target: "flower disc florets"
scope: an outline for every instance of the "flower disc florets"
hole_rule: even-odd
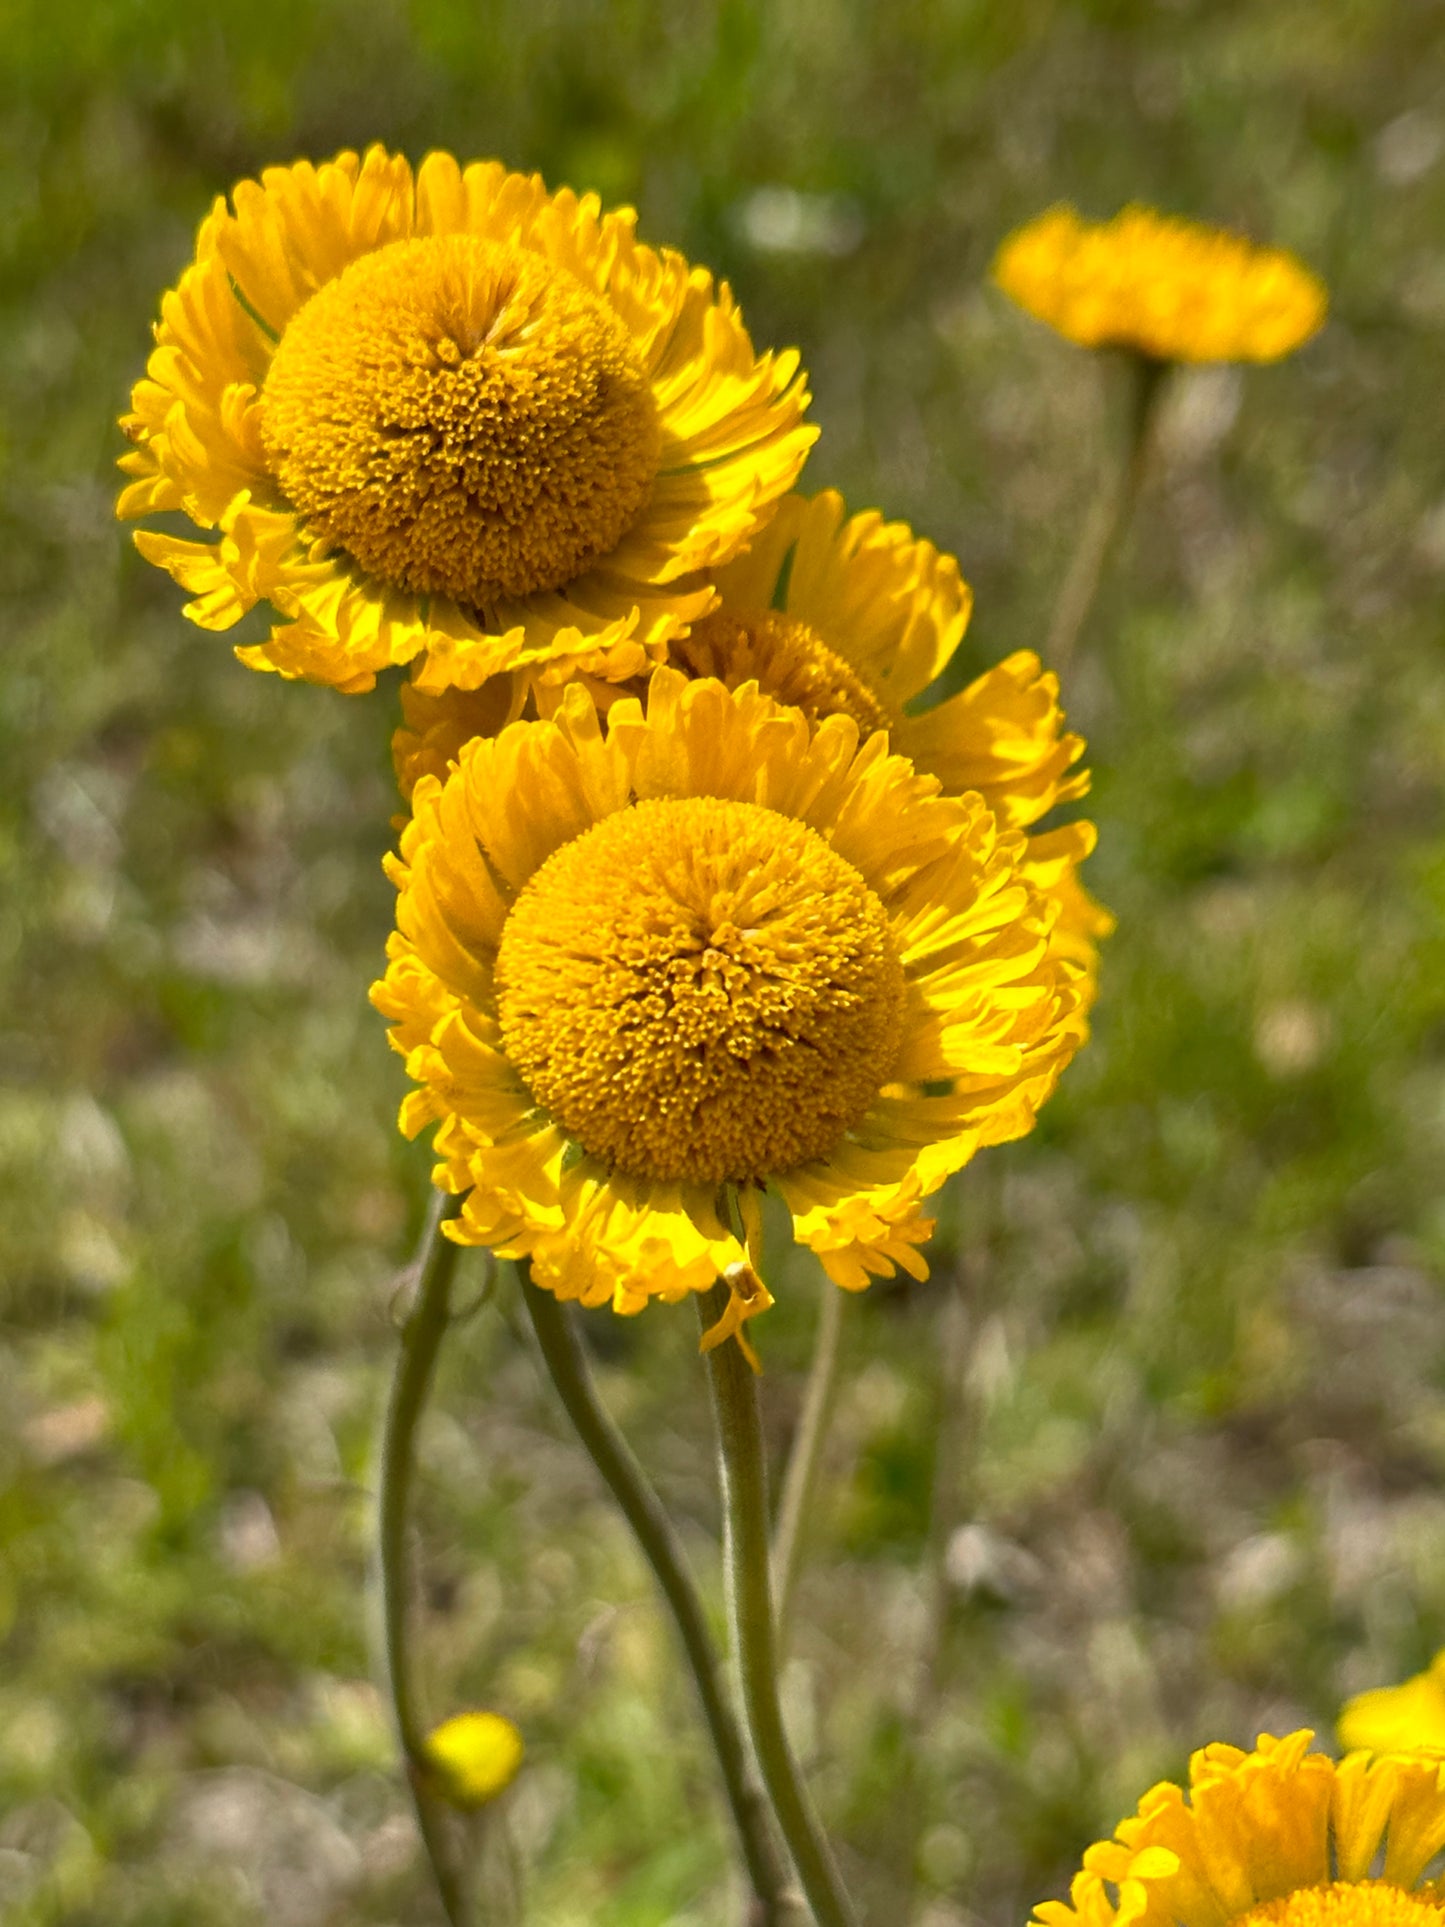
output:
[[[1236,1927],[1441,1927],[1442,1899],[1432,1891],[1414,1894],[1381,1879],[1350,1883],[1342,1881],[1301,1889],[1251,1909],[1238,1923]]]
[[[875,1099],[899,1052],[905,984],[883,907],[863,878],[808,825],[752,803],[705,797],[646,800],[608,817],[549,857],[523,891],[503,931],[495,967],[504,1048],[536,1098],[587,1151],[623,1173],[649,1179],[715,1182],[764,1178],[828,1153]]]
[[[570,274],[514,245],[464,233],[398,241],[362,257],[317,291],[288,324],[270,367],[264,392],[263,439],[282,489],[315,529],[372,573],[412,593],[446,595],[473,607],[558,588],[615,545],[652,488],[660,440],[651,389],[620,319]]]
[[[721,609],[695,625],[688,636],[670,645],[667,660],[689,677],[715,677],[732,689],[754,680],[767,695],[803,712],[812,723],[834,714],[850,715],[864,739],[876,729],[889,727],[890,714],[862,677],[805,622],[780,610]]]

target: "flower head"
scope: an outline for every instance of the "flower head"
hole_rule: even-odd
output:
[[[1006,238],[992,266],[994,280],[1015,302],[1082,347],[1124,347],[1160,361],[1274,361],[1291,352],[1317,332],[1326,317],[1327,295],[1321,281],[1288,251],[1257,247],[1239,235],[1131,204],[1105,224],[1084,222],[1071,206],[1052,208]]]
[[[1068,1902],[1046,1902],[1035,1910],[1038,1927],[1302,1927],[1439,1927],[1443,1898],[1425,1875],[1445,1843],[1445,1761],[1422,1754],[1350,1755],[1340,1763],[1310,1750],[1307,1730],[1282,1739],[1262,1735],[1250,1754],[1228,1745],[1210,1745],[1192,1756],[1188,1794],[1169,1782],[1154,1787],[1112,1838],[1088,1849]]]
[[[316,167],[304,162],[240,184],[201,224],[195,260],[163,303],[155,351],[133,395],[122,516],[179,509],[219,539],[196,542],[142,530],[136,544],[193,594],[186,613],[204,628],[227,629],[259,601],[281,617],[267,642],[238,652],[253,666],[360,691],[382,667],[419,658],[422,685],[474,687],[499,671],[562,660],[611,676],[637,672],[711,602],[710,574],[754,536],[796,476],[814,432],[801,421],[807,397],[794,354],[756,357],[729,290],[673,253],[639,245],[630,209],[603,214],[595,196],[547,192],[540,179],[432,153],[418,169],[378,147]]]
[[[1055,807],[1086,794],[1082,738],[1065,730],[1057,679],[1031,651],[1018,651],[953,696],[918,714],[909,709],[950,662],[967,626],[972,597],[954,559],[873,511],[849,517],[839,494],[827,490],[814,497],[790,496],[746,553],[716,574],[719,607],[668,647],[668,662],[689,678],[714,677],[733,689],[754,680],[765,695],[799,710],[814,724],[833,714],[850,716],[862,738],[883,727],[893,748],[952,795],[979,792],[1005,829],[1029,829]],[[494,733],[523,713],[548,715],[556,709],[573,667],[561,664],[529,684],[518,676],[497,677],[477,691],[402,689],[406,726],[394,736],[393,754],[404,795],[426,771],[443,777],[471,736]],[[1093,847],[1093,826],[1080,822],[1030,837],[1026,862],[1033,880],[1060,904],[1052,942],[1092,969],[1097,941],[1114,923],[1078,883],[1078,866]],[[645,690],[642,678],[619,683],[583,677],[600,709]]]
[[[507,1717],[487,1710],[472,1710],[447,1719],[427,1734],[418,1767],[430,1791],[449,1804],[465,1811],[486,1805],[509,1787],[521,1765],[525,1748],[519,1730]]]
[[[1030,876],[1028,845],[977,796],[945,798],[876,732],[861,748],[851,715],[810,720],[758,691],[658,668],[646,696],[617,700],[604,721],[585,687],[568,685],[552,718],[516,722],[463,746],[448,776],[422,775],[392,873],[400,894],[388,974],[372,993],[418,1087],[402,1108],[408,1133],[437,1123],[438,1181],[467,1200],[449,1235],[530,1260],[538,1282],[562,1296],[630,1312],[729,1280],[742,1318],[767,1307],[767,1293],[737,1287],[752,1274],[727,1201],[738,1196],[744,1225],[755,1225],[758,1192],[775,1191],[835,1282],[855,1290],[898,1265],[925,1277],[923,1200],[980,1147],[1024,1134],[1085,1033],[1083,971],[1050,943],[1059,907]]]
[[[1363,1692],[1347,1702],[1338,1721],[1339,1742],[1346,1747],[1386,1751],[1423,1748],[1445,1750],[1445,1652],[1436,1655],[1429,1668],[1398,1685]]]

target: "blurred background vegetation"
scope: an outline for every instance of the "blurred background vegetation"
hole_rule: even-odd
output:
[[[699,3],[421,0],[7,0],[0,37],[0,972],[0,1915],[21,1927],[295,1927],[434,1920],[368,1659],[368,1486],[395,1271],[420,1221],[429,1158],[392,1128],[403,1075],[365,998],[389,927],[390,689],[361,701],[253,675],[179,615],[180,596],[113,524],[115,422],[210,199],[262,165],[369,143],[488,156],[639,206],[643,229],[731,277],[759,342],[802,348],[823,433],[806,479],[902,517],[959,557],[978,594],[967,671],[1038,639],[1119,421],[1108,370],[1012,310],[985,282],[999,236],[1058,197],[1100,216],[1141,197],[1297,248],[1333,289],[1328,332],[1280,368],[1191,372],[1167,396],[1154,475],[1065,697],[1093,744],[1096,889],[1117,911],[1093,1040],[1030,1140],[979,1162],[946,1208],[930,1285],[878,1287],[849,1309],[847,1363],[786,1687],[796,1732],[852,1880],[879,1919],[947,1927],[1016,1920],[1194,1743],[1331,1720],[1343,1693],[1402,1675],[1445,1641],[1445,934],[1442,335],[1445,330],[1445,19],[1436,0],[703,0]],[[425,1441],[426,1667],[436,1713],[479,1698],[520,1720],[531,1753],[506,1810],[535,1921],[554,1927],[711,1927],[738,1918],[714,1776],[646,1574],[564,1429],[507,1301],[458,1327]],[[606,1387],[715,1587],[713,1490],[692,1318],[657,1308],[634,1323],[591,1317]],[[764,1333],[766,1418],[779,1451],[791,1434],[821,1279],[794,1263]]]

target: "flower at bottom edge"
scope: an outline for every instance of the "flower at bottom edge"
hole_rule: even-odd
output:
[[[1217,1743],[1192,1755],[1188,1791],[1168,1782],[1153,1787],[1110,1839],[1089,1848],[1072,1882],[1069,1902],[1047,1901],[1034,1910],[1037,1927],[1438,1927],[1445,1898],[1425,1876],[1445,1843],[1445,1761],[1422,1752],[1374,1756],[1356,1751],[1339,1762],[1309,1749],[1312,1733],[1301,1731],[1282,1739],[1262,1734],[1252,1752]]]
[[[466,1199],[448,1234],[530,1262],[536,1280],[559,1296],[630,1313],[746,1274],[749,1255],[729,1213],[732,1196],[754,1223],[761,1190],[782,1198],[797,1241],[814,1250],[834,1282],[853,1290],[900,1267],[926,1277],[924,1201],[980,1147],[1024,1134],[1085,1034],[1083,972],[1049,943],[1057,906],[1030,878],[1026,838],[1001,828],[980,797],[945,798],[878,734],[860,747],[855,723],[837,715],[818,725],[758,692],[658,669],[646,695],[613,704],[605,727],[585,688],[568,687],[552,719],[516,722],[464,746],[447,778],[422,777],[391,873],[399,894],[388,972],[372,992],[416,1087],[401,1109],[408,1134],[436,1124],[437,1181]],[[748,1295],[743,1315],[766,1308],[766,1293]]]

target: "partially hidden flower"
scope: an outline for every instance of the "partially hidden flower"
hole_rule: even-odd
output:
[[[1445,1750],[1445,1652],[1438,1653],[1427,1669],[1397,1685],[1369,1690],[1348,1700],[1337,1723],[1341,1746],[1387,1751],[1424,1748]]]
[[[437,1183],[466,1198],[447,1235],[530,1261],[537,1282],[560,1296],[629,1313],[728,1281],[740,1322],[771,1301],[735,1283],[753,1275],[731,1204],[752,1227],[764,1187],[783,1200],[797,1241],[816,1252],[835,1283],[856,1290],[898,1266],[926,1277],[924,1201],[980,1148],[1025,1134],[1086,1032],[1084,971],[1050,944],[1060,908],[1030,876],[1026,837],[1003,827],[978,793],[950,799],[875,733],[862,745],[851,715],[809,719],[758,691],[659,667],[645,697],[617,700],[604,723],[586,688],[568,685],[552,718],[516,722],[465,744],[447,776],[422,775],[391,871],[400,895],[387,975],[372,991],[417,1087],[401,1109],[409,1135],[436,1124]]]
[[[431,1730],[424,1742],[418,1770],[428,1791],[451,1806],[464,1810],[480,1808],[499,1796],[513,1782],[523,1760],[525,1744],[515,1724],[499,1713],[478,1709],[453,1716]]]
[[[1223,1744],[1205,1747],[1191,1758],[1189,1792],[1167,1782],[1154,1787],[1111,1839],[1090,1847],[1071,1886],[1070,1902],[1046,1902],[1034,1912],[1039,1927],[1439,1927],[1443,1897],[1427,1873],[1445,1843],[1445,1762],[1427,1755],[1352,1753],[1339,1763],[1308,1748],[1313,1735],[1305,1730],[1283,1739],[1262,1735],[1251,1753]]]
[[[1295,350],[1323,326],[1329,300],[1322,282],[1289,251],[1259,246],[1232,232],[1131,204],[1104,224],[1084,221],[1071,206],[1054,206],[1006,238],[993,263],[993,279],[1016,303],[1075,343],[1088,348],[1120,347],[1163,362],[1275,361]]]
[[[382,668],[417,660],[424,686],[475,686],[499,670],[565,658],[610,676],[638,671],[711,603],[710,574],[751,540],[795,478],[813,437],[796,353],[756,356],[729,289],[673,252],[639,244],[632,214],[485,162],[464,167],[436,152],[417,169],[378,146],[323,164],[270,168],[217,203],[200,228],[195,259],[163,301],[154,354],[133,393],[122,517],[179,509],[215,538],[198,541],[142,530],[136,545],[192,594],[185,613],[204,628],[226,630],[260,602],[279,618],[268,640],[237,652],[250,665],[359,692]]]
[[[964,634],[973,600],[955,560],[898,523],[869,511],[849,518],[841,496],[829,489],[812,498],[791,495],[746,553],[716,574],[719,607],[668,647],[668,662],[689,678],[715,677],[732,689],[755,680],[763,693],[802,711],[812,724],[837,713],[852,717],[862,738],[884,727],[894,748],[951,795],[979,792],[1004,829],[1029,829],[1055,808],[1087,793],[1083,738],[1065,730],[1057,679],[1032,651],[1018,651],[947,699],[915,714],[911,708],[948,665]],[[499,676],[475,691],[427,692],[403,685],[404,726],[392,740],[399,785],[406,796],[422,773],[444,776],[470,737],[495,733],[522,715],[552,714],[574,669],[561,664],[532,681],[516,675]],[[1079,881],[1079,865],[1095,844],[1092,824],[1077,822],[1029,837],[1026,867],[1032,880],[1060,904],[1053,944],[1093,971],[1098,940],[1113,928],[1113,918],[1090,898]],[[601,710],[646,688],[642,678],[614,683],[583,676]]]

